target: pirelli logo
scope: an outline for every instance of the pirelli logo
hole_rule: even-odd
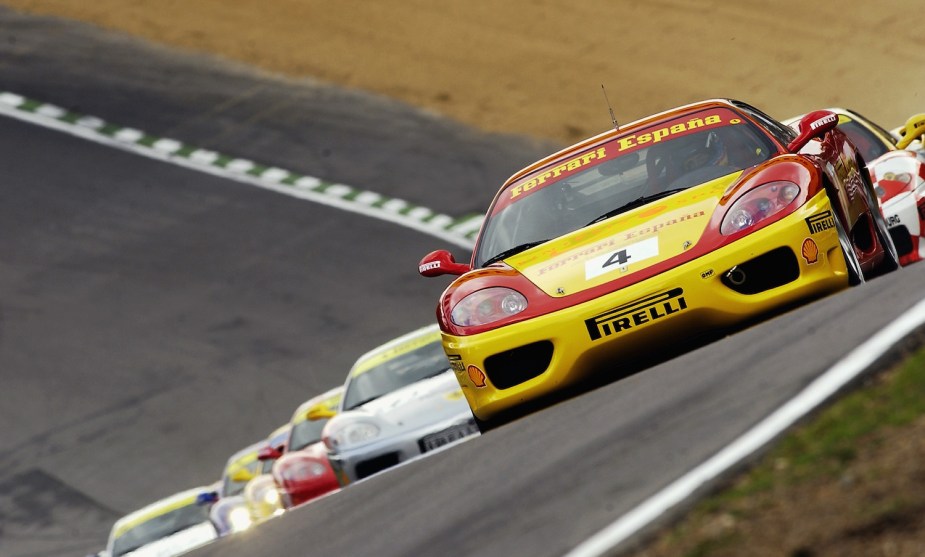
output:
[[[670,290],[655,294],[618,307],[586,320],[585,323],[591,340],[595,341],[600,339],[682,311],[688,307],[681,288],[675,288]]]
[[[818,213],[807,218],[805,220],[809,229],[810,234],[815,234],[835,227],[835,222],[831,211],[828,210]]]
[[[460,373],[465,371],[466,367],[460,355],[452,354],[447,355],[451,367],[455,371]]]

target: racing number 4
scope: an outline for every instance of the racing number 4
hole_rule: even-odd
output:
[[[602,269],[612,265],[618,265],[622,266],[626,264],[632,257],[628,254],[626,249],[622,249],[610,255],[606,262],[602,265]]]
[[[589,259],[585,264],[585,280],[591,280],[606,273],[614,272],[618,268],[624,270],[631,260],[635,266],[647,259],[657,257],[659,253],[658,237],[656,236],[617,249]]]

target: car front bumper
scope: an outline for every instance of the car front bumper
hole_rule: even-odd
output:
[[[329,459],[339,481],[343,486],[440,447],[454,442],[479,432],[469,410],[446,420],[398,433],[362,446],[328,455]]]
[[[592,300],[539,317],[471,336],[443,335],[444,348],[452,363],[463,392],[475,416],[486,421],[508,409],[553,392],[592,373],[615,369],[623,362],[636,360],[673,345],[694,333],[735,327],[770,311],[806,299],[819,297],[848,287],[848,273],[835,226],[809,225],[833,207],[823,192],[786,217],[710,253],[651,278]],[[729,281],[743,268],[756,276],[745,293]],[[521,373],[502,366],[535,365],[538,369]],[[784,262],[790,267],[790,276],[774,277]],[[531,347],[543,347],[543,356],[530,354]],[[762,280],[772,286],[762,290]]]

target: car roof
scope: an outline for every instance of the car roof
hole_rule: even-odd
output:
[[[112,539],[116,538],[138,525],[177,509],[195,503],[199,494],[209,489],[205,487],[197,487],[180,492],[154,502],[121,518],[114,523],[110,537]]]
[[[288,422],[282,425],[269,434],[264,444],[275,448],[279,446],[280,444],[285,443],[288,438],[292,425]]]
[[[260,448],[266,445],[266,440],[262,440],[236,452],[227,460],[225,468],[224,475],[228,475],[233,470],[244,466],[257,459],[257,455]]]
[[[505,181],[500,189],[502,190],[510,184],[531,173],[573,153],[591,148],[596,145],[610,140],[615,137],[662,121],[675,118],[686,113],[691,113],[711,108],[722,107],[737,110],[736,102],[731,99],[715,98],[680,106],[675,108],[651,115],[642,118],[606,131],[581,141],[552,154],[518,171]]]

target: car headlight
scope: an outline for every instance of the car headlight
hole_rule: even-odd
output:
[[[380,435],[380,429],[376,424],[362,421],[357,421],[346,424],[325,436],[323,440],[328,449],[332,451],[340,450],[351,446],[360,445],[370,441],[374,439]]]
[[[774,181],[755,188],[740,196],[732,205],[724,217],[720,229],[722,235],[731,235],[756,225],[762,221],[778,213],[792,203],[799,195],[801,190],[797,184],[787,181]]]
[[[311,459],[303,458],[284,461],[279,467],[279,474],[282,479],[287,482],[300,482],[324,475],[326,468],[322,463]]]
[[[253,522],[249,510],[243,506],[237,506],[229,512],[228,519],[231,532],[234,533],[241,532],[250,528]]]
[[[472,293],[465,297],[452,309],[451,318],[454,323],[459,326],[476,326],[488,324],[513,316],[525,310],[528,304],[526,299],[520,292],[506,287],[489,287]]]
[[[261,498],[264,503],[272,507],[276,507],[281,504],[279,492],[273,487],[268,487],[263,493]]]

